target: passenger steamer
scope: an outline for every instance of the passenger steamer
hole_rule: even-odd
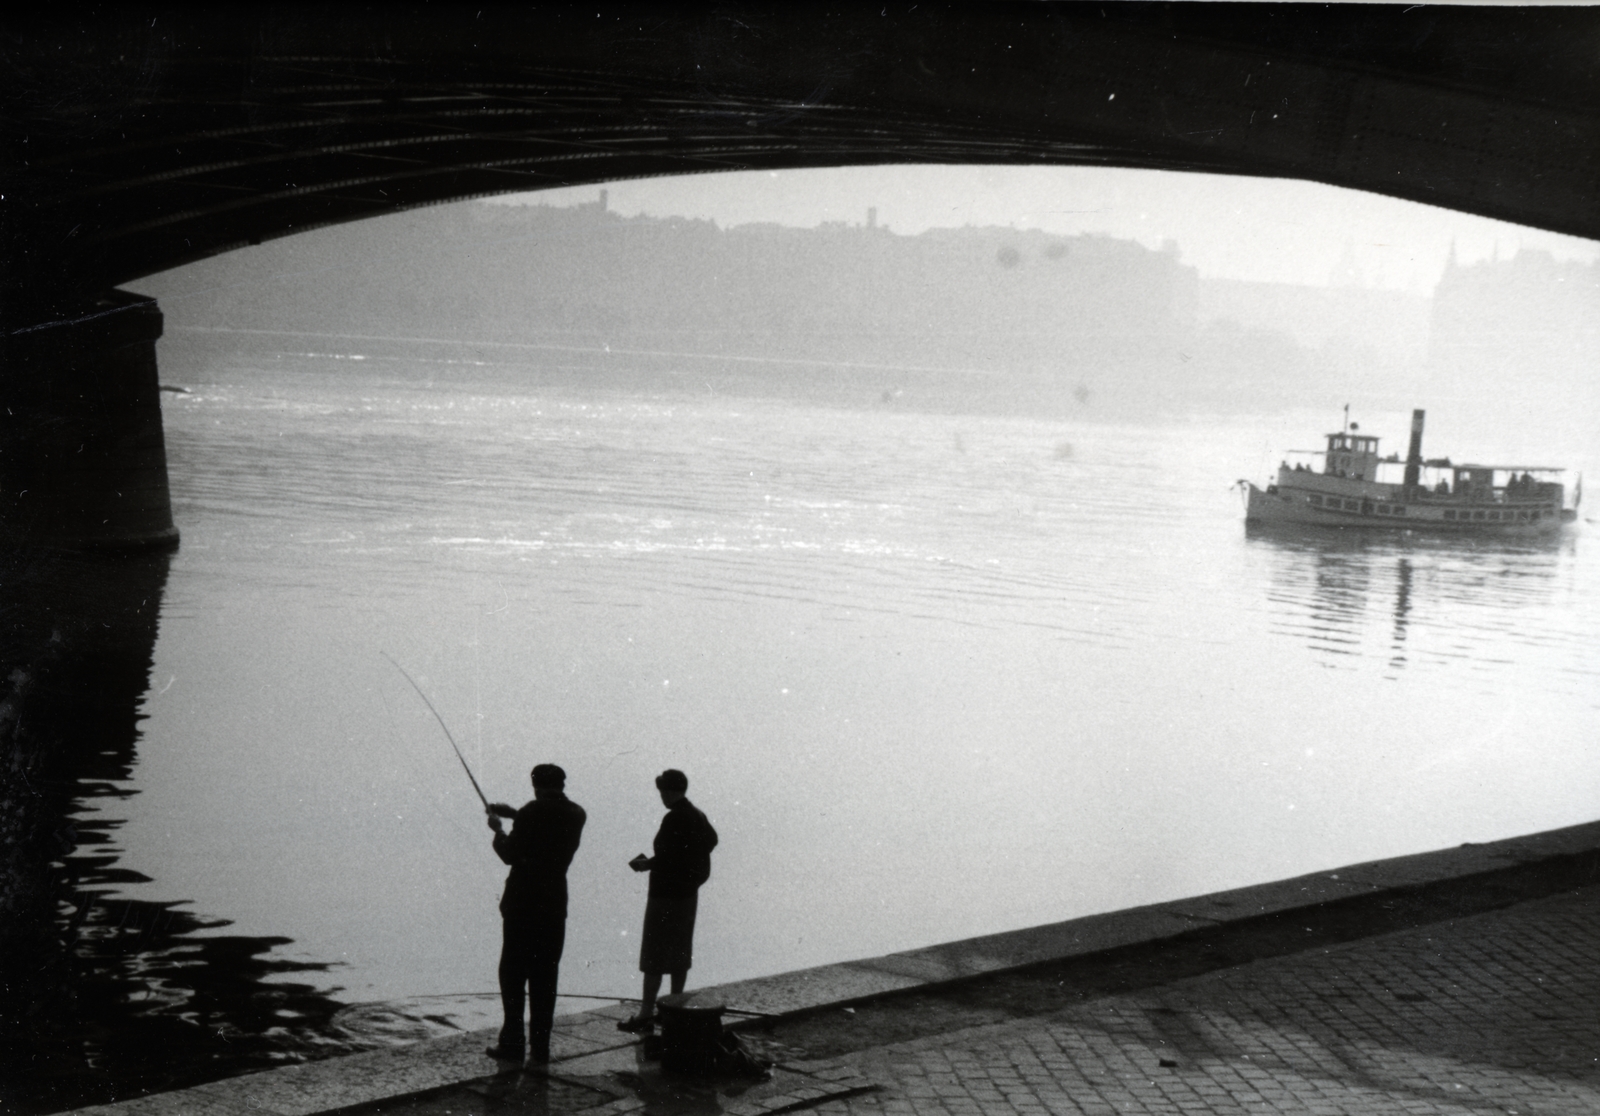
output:
[[[1575,489],[1573,507],[1566,508],[1562,469],[1543,466],[1454,464],[1447,458],[1423,461],[1421,451],[1425,411],[1414,410],[1408,454],[1403,463],[1396,454],[1380,459],[1377,437],[1360,434],[1355,423],[1327,437],[1326,451],[1296,451],[1295,456],[1322,457],[1320,472],[1314,464],[1282,462],[1276,481],[1263,490],[1245,480],[1247,524],[1284,524],[1420,530],[1477,534],[1541,534],[1555,531],[1575,518],[1581,495],[1581,477]],[[1399,477],[1379,475],[1401,471]]]

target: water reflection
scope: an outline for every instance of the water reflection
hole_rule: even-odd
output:
[[[1389,661],[1391,668],[1398,670],[1403,666],[1406,660],[1404,649],[1406,634],[1407,618],[1410,611],[1410,603],[1412,576],[1412,566],[1409,557],[1401,557],[1397,564],[1397,585],[1395,599],[1392,644],[1392,654]]]
[[[1383,535],[1302,527],[1250,525],[1246,527],[1247,542],[1267,555],[1274,630],[1297,637],[1327,665],[1338,665],[1340,659],[1383,657],[1391,678],[1416,661],[1416,645],[1431,646],[1433,655],[1452,654],[1433,639],[1448,627],[1458,655],[1489,656],[1496,641],[1515,637],[1522,609],[1552,605],[1558,582],[1559,558],[1576,544],[1570,537],[1556,536],[1512,540],[1446,538],[1412,535]]]
[[[0,979],[8,993],[0,1030],[0,1106],[9,1111],[50,1111],[189,1084],[338,1048],[327,1023],[342,1006],[292,976],[327,966],[285,961],[272,953],[289,939],[220,934],[224,921],[207,919],[178,903],[125,898],[118,891],[147,879],[119,865],[119,803],[137,792],[130,789],[169,555],[95,556],[15,549],[0,558],[4,641],[0,648],[0,743],[6,762],[0,797],[4,874],[0,881]]]

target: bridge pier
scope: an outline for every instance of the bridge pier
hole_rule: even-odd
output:
[[[172,518],[160,404],[155,345],[162,333],[163,317],[154,299],[112,290],[79,305],[74,313],[9,331],[4,340],[4,365],[0,375],[0,529],[7,542],[86,549],[170,548],[177,545],[178,533]]]

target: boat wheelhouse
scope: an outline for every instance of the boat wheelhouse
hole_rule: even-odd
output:
[[[1555,531],[1574,518],[1581,495],[1581,477],[1575,489],[1573,507],[1567,507],[1561,469],[1552,466],[1456,464],[1445,458],[1423,460],[1421,450],[1425,411],[1414,410],[1408,454],[1403,462],[1396,453],[1381,458],[1378,437],[1360,433],[1355,423],[1327,436],[1324,451],[1294,451],[1280,466],[1276,482],[1261,489],[1246,480],[1246,523],[1420,530],[1478,534],[1540,534]]]

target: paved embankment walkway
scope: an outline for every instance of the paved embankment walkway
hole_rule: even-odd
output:
[[[499,1112],[581,1112],[589,1116],[726,1112],[742,1116],[798,1110],[890,1116],[1008,1113],[1600,1114],[1600,823],[1521,838],[1342,868],[1293,880],[727,986],[717,990],[730,1007],[772,1015],[743,1031],[750,1045],[778,1061],[771,1079],[760,1082],[685,1083],[668,1080],[613,1028],[621,1007],[561,1019],[548,1072],[502,1072],[481,1053],[492,1031],[257,1074],[88,1110],[97,1116],[190,1114],[299,1116],[344,1110],[436,1116]]]

